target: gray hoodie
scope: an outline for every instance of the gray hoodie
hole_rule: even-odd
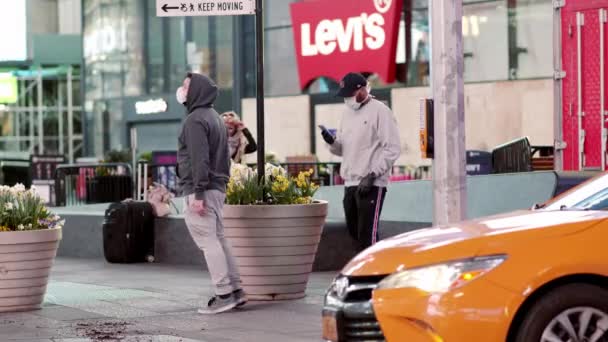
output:
[[[178,149],[179,177],[179,184],[182,196],[194,194],[196,199],[202,200],[204,192],[208,190],[217,190],[225,192],[230,170],[230,160],[226,129],[222,119],[212,106],[218,95],[218,88],[212,80],[203,75],[192,73],[190,75],[191,81],[188,93],[186,106],[188,111],[188,115],[183,124],[179,139]]]
[[[343,157],[340,171],[347,187],[358,185],[363,177],[373,173],[376,177],[374,185],[380,187],[386,187],[394,164],[400,155],[400,139],[397,122],[391,110],[381,102],[376,99],[372,99],[357,111],[347,107],[344,110],[342,119],[335,143],[330,146],[330,151],[335,155]]]

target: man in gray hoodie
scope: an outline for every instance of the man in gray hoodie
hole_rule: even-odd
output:
[[[379,238],[379,222],[388,183],[393,166],[400,155],[400,138],[396,120],[391,110],[385,104],[371,97],[369,83],[363,75],[356,73],[350,73],[343,78],[337,96],[344,98],[345,106],[340,127],[335,137],[325,129],[322,130],[323,139],[329,144],[331,153],[343,158],[340,171],[346,187],[343,203],[346,221],[350,235],[359,242],[361,249],[367,248],[377,242]]]
[[[190,72],[176,93],[177,101],[187,107],[188,115],[183,124],[178,143],[179,185],[186,202],[185,221],[191,235],[198,247],[203,251],[210,274],[215,287],[215,295],[209,301],[207,305],[198,311],[202,314],[214,314],[224,312],[245,304],[247,299],[241,287],[240,276],[230,247],[224,236],[223,218],[222,211],[230,170],[230,159],[227,133],[223,120],[213,107],[218,94],[218,88],[210,78]]]

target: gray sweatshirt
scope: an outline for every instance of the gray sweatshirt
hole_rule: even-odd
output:
[[[391,110],[381,102],[372,98],[368,103],[356,111],[348,107],[345,108],[340,127],[337,134],[336,141],[330,147],[330,151],[335,155],[343,157],[340,172],[346,186],[357,186],[363,177],[371,173],[376,174],[375,186],[382,187],[387,187],[393,165],[400,156],[400,138],[396,120]]]
[[[178,143],[179,184],[182,196],[194,194],[196,199],[202,200],[204,192],[208,190],[218,190],[225,193],[230,171],[230,161],[227,132],[223,121],[213,107],[215,101],[218,95],[218,88],[208,77],[198,74],[191,74],[191,81],[187,97],[187,105],[188,115],[183,124]]]

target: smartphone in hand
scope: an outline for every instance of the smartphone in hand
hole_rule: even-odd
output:
[[[323,125],[319,125],[318,127],[323,131],[328,131],[326,127]]]

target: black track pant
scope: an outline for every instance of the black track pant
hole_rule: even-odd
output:
[[[386,188],[374,187],[367,195],[363,196],[359,195],[357,187],[346,187],[345,194],[343,202],[347,227],[352,238],[359,242],[360,248],[364,249],[376,243],[379,239],[379,229],[380,217],[386,193]]]

